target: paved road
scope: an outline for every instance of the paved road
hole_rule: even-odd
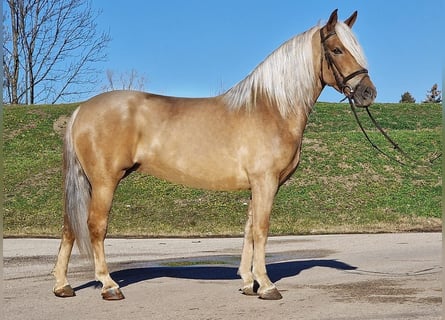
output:
[[[441,275],[442,271],[441,260],[442,236],[438,233],[412,233],[407,234],[351,235],[303,236],[273,237],[269,238],[267,259],[269,275],[283,293],[283,299],[276,301],[263,301],[254,297],[243,296],[238,292],[241,282],[236,273],[242,242],[240,238],[212,239],[108,239],[105,244],[112,276],[121,284],[126,300],[110,302],[102,300],[93,278],[94,274],[91,266],[74,254],[69,270],[71,282],[76,291],[77,297],[64,299],[52,295],[53,278],[50,274],[60,241],[51,239],[5,239],[3,243],[4,253],[4,319],[46,319],[96,319],[265,319],[441,319],[442,306]]]

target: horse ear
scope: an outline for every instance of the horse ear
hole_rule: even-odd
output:
[[[344,21],[344,23],[350,27],[351,29],[352,27],[355,22],[357,18],[357,11],[355,11],[349,18]]]
[[[331,14],[326,26],[328,32],[334,31],[336,23],[337,23],[338,19],[338,15],[337,13],[338,9],[335,9]]]

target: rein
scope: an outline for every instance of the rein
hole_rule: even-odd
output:
[[[431,159],[426,161],[415,160],[404,151],[386,132],[375,119],[372,115],[368,107],[364,107],[370,119],[374,125],[392,146],[394,150],[396,150],[406,159],[414,164],[409,165],[405,162],[387,153],[377,146],[371,139],[362,124],[358,116],[355,104],[353,99],[354,97],[354,90],[351,86],[347,84],[348,81],[361,74],[368,74],[368,70],[364,68],[356,71],[346,76],[343,75],[332,57],[326,44],[326,40],[332,36],[336,35],[336,31],[332,31],[325,36],[323,32],[323,27],[320,30],[320,37],[325,59],[329,69],[331,69],[338,87],[339,89],[346,97],[340,101],[348,99],[351,109],[358,124],[365,137],[368,141],[376,150],[390,159],[404,166],[431,166],[435,160],[442,156],[442,152]],[[323,62],[321,62],[321,66],[323,67]],[[320,58],[323,59],[323,54]]]
[[[427,167],[432,165],[434,161],[441,157],[443,153],[440,153],[434,157],[426,161],[425,160],[421,161],[414,159],[405,152],[386,132],[375,119],[372,115],[368,107],[364,107],[366,110],[369,117],[374,125],[391,145],[392,145],[394,150],[396,150],[404,157],[408,160],[414,164],[410,165],[385,152],[374,143],[370,138],[363,126],[358,116],[355,104],[352,97],[347,96],[351,109],[358,124],[361,130],[368,141],[377,151],[384,155],[388,158],[404,166],[408,166],[415,167],[415,165]]]

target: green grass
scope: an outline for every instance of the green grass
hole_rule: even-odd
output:
[[[380,154],[364,139],[347,104],[318,103],[312,114],[305,135],[301,164],[293,176],[280,190],[276,198],[271,219],[271,234],[307,234],[316,233],[424,231],[441,230],[441,157],[429,168],[401,166]],[[62,223],[62,187],[61,166],[62,140],[60,134],[54,131],[53,124],[61,117],[69,115],[76,105],[4,107],[4,185],[5,207],[3,220],[5,236],[59,236]],[[109,232],[111,236],[195,236],[242,235],[250,192],[219,192],[199,190],[176,185],[140,174],[133,174],[121,183],[116,193],[110,219]],[[441,106],[436,104],[376,104],[371,107],[374,116],[405,151],[419,161],[434,158],[441,149]],[[397,155],[367,119],[365,112],[360,110],[360,116],[372,139],[388,153]]]

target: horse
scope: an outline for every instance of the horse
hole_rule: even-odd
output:
[[[300,160],[303,134],[311,111],[323,88],[329,85],[359,106],[368,107],[376,98],[376,89],[370,78],[364,53],[351,28],[357,19],[357,10],[346,21],[339,21],[336,9],[323,26],[317,25],[287,41],[273,52],[244,79],[222,94],[204,98],[182,98],[135,91],[113,91],[100,94],[80,104],[73,113],[67,126],[63,152],[64,188],[64,222],[58,256],[53,272],[56,282],[52,292],[59,297],[76,296],[67,279],[67,268],[75,240],[81,253],[94,261],[95,278],[102,283],[101,295],[104,300],[124,300],[124,295],[116,282],[110,276],[105,258],[104,243],[113,196],[120,181],[133,171],[142,172],[174,183],[210,190],[250,190],[251,196],[247,212],[247,219],[238,274],[242,280],[242,293],[269,300],[281,299],[282,295],[267,275],[265,255],[272,205],[279,188],[296,170]]]

